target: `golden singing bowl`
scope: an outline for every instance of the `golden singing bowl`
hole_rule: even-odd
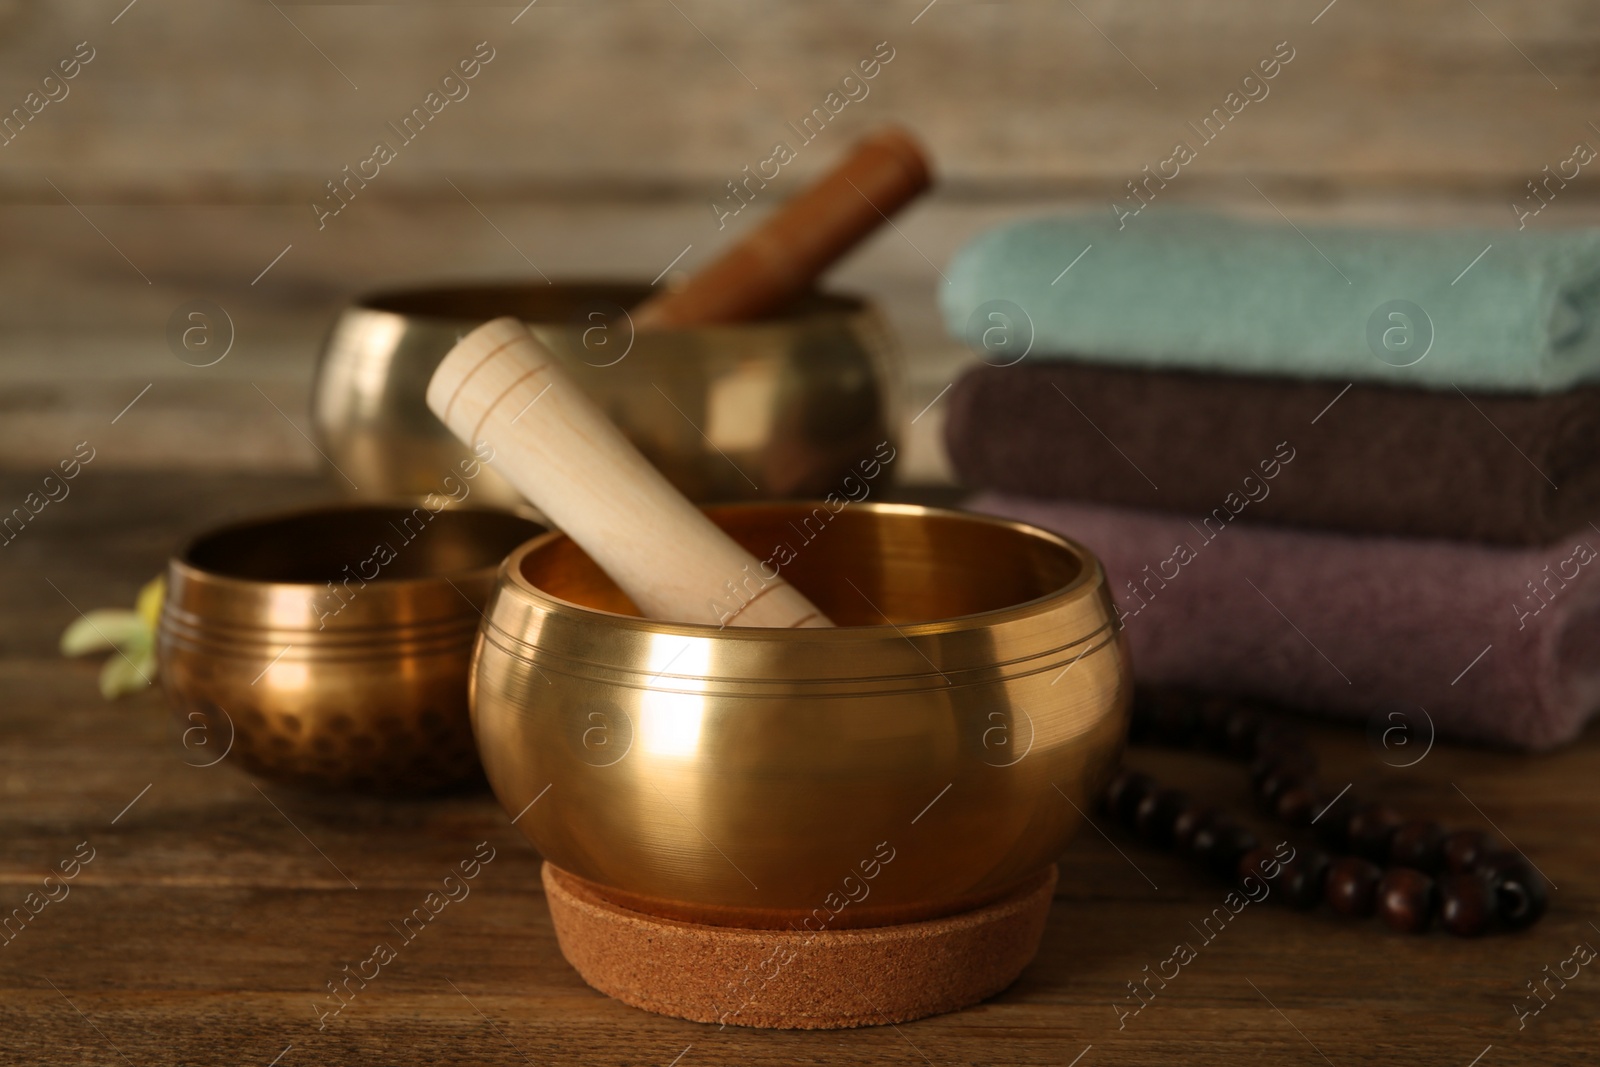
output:
[[[824,495],[879,443],[892,439],[893,350],[886,327],[872,306],[855,297],[812,294],[782,317],[751,323],[638,334],[624,311],[652,291],[644,285],[575,282],[401,290],[370,295],[342,312],[325,346],[313,395],[313,424],[334,481],[346,492],[383,499],[416,498],[439,490],[441,477],[469,453],[425,406],[426,384],[441,360],[459,338],[492,317],[520,315],[640,450],[685,494],[697,501]],[[492,471],[479,485],[485,502],[513,509],[526,507],[524,500]]]
[[[180,719],[186,762],[202,767],[228,758],[261,777],[323,787],[391,791],[432,790],[465,781],[478,775],[466,697],[473,642],[501,559],[545,528],[514,515],[491,509],[362,505],[311,510],[223,527],[198,537],[169,563],[169,587],[158,636],[159,674],[168,699]]]
[[[554,532],[520,548],[506,560],[479,640],[471,714],[489,784],[525,835],[551,863],[596,885],[619,904],[655,914],[728,926],[838,928],[916,920],[979,906],[1029,882],[1057,859],[1114,766],[1125,737],[1131,683],[1127,655],[1099,562],[1083,547],[1032,526],[954,511],[903,505],[784,503],[708,508],[714,521],[808,596],[839,625],[832,629],[722,628],[647,620],[572,541]]]

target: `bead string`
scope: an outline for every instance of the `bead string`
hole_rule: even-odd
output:
[[[1548,906],[1548,886],[1531,864],[1478,828],[1448,832],[1438,822],[1406,819],[1386,804],[1355,802],[1348,793],[1332,797],[1315,779],[1316,759],[1302,730],[1244,700],[1168,690],[1139,689],[1134,699],[1129,741],[1135,744],[1208,751],[1250,762],[1253,791],[1263,812],[1292,827],[1311,829],[1325,848],[1304,847],[1283,863],[1241,823],[1213,805],[1197,803],[1187,792],[1161,787],[1150,775],[1124,768],[1115,774],[1102,795],[1103,809],[1152,846],[1179,851],[1227,881],[1275,869],[1281,897],[1294,907],[1308,911],[1325,902],[1337,914],[1364,919],[1376,913],[1396,931],[1422,933],[1435,922],[1457,936],[1476,936],[1490,929],[1521,930],[1538,921]]]

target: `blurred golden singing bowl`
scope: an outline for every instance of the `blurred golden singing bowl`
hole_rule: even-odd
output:
[[[708,508],[712,520],[806,594],[839,625],[832,629],[721,628],[647,620],[571,540],[554,532],[520,548],[506,560],[479,641],[472,710],[474,730],[490,784],[523,833],[551,863],[598,886],[615,903],[654,914],[727,926],[838,928],[917,920],[977,907],[1037,878],[1061,853],[1112,769],[1125,738],[1131,682],[1126,651],[1099,562],[1083,547],[1032,526],[959,512],[906,505],[786,503]]]
[[[184,760],[199,767],[230,759],[262,777],[308,785],[384,792],[438,789],[478,776],[466,698],[473,642],[500,562],[512,548],[545,531],[535,523],[498,510],[364,505],[312,510],[227,526],[202,535],[171,561],[158,641],[160,680],[183,728]]]
[[[873,308],[859,298],[818,294],[806,297],[784,316],[751,323],[635,334],[624,311],[652,291],[645,285],[576,282],[399,290],[369,295],[343,311],[327,341],[316,378],[312,407],[316,435],[341,491],[382,499],[418,498],[432,491],[467,451],[425,406],[426,382],[459,337],[497,315],[519,315],[656,467],[692,500],[703,501],[823,495],[880,443],[891,439],[893,350],[885,324]],[[482,501],[513,509],[526,508],[525,500],[491,470],[480,486]]]

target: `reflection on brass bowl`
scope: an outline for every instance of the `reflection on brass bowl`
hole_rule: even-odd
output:
[[[780,572],[840,625],[834,629],[778,630],[646,621],[573,541],[552,532],[508,557],[480,637],[472,713],[480,753],[492,788],[525,835],[551,863],[598,886],[618,904],[657,915],[727,925],[840,929],[928,918],[980,906],[1033,879],[1058,858],[1110,771],[1124,742],[1131,684],[1127,656],[1099,562],[1083,547],[1031,526],[948,510],[881,503],[828,507],[790,502],[708,508],[711,518],[760,559],[786,560]]]
[[[169,564],[169,588],[158,639],[160,679],[182,727],[186,762],[202,767],[227,759],[262,777],[315,786],[375,791],[430,790],[464,782],[480,774],[471,736],[466,694],[473,641],[501,559],[516,546],[544,532],[544,527],[502,511],[370,505],[319,509],[223,527],[199,537]]]
[[[327,341],[315,385],[312,422],[340,489],[381,499],[419,498],[431,492],[450,494],[441,484],[467,452],[425,406],[426,383],[457,339],[492,317],[518,314],[564,361],[567,369],[659,470],[693,501],[824,496],[891,435],[891,343],[874,308],[857,298],[817,294],[799,301],[786,316],[751,323],[635,335],[624,311],[650,292],[649,286],[598,283],[534,284],[402,290],[369,295],[343,311]],[[492,471],[475,486],[481,502],[516,509],[527,504]]]

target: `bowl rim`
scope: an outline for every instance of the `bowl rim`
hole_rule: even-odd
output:
[[[390,315],[411,323],[453,328],[463,323],[484,323],[489,319],[474,315],[450,315],[402,309],[393,305],[411,299],[430,297],[442,298],[460,294],[507,294],[530,289],[539,292],[550,290],[605,291],[642,297],[666,287],[636,278],[600,275],[564,277],[550,282],[536,282],[511,276],[472,278],[440,283],[403,284],[362,291],[344,305],[341,314]],[[855,319],[878,315],[878,304],[866,294],[846,289],[812,288],[797,299],[803,302],[799,313],[738,322],[679,328],[662,328],[662,334],[681,333],[743,335],[793,328],[795,323]],[[568,324],[547,320],[525,320],[537,328],[558,328]],[[572,329],[579,329],[581,324],[571,323]]]
[[[191,562],[190,555],[201,542],[225,534],[309,517],[357,513],[367,511],[407,510],[425,506],[418,500],[394,498],[390,499],[337,501],[264,513],[209,527],[185,539],[169,560],[170,573],[181,575],[186,581],[199,582],[219,589],[260,590],[275,588],[322,591],[327,583],[254,579],[225,574]],[[368,582],[384,589],[401,592],[453,581],[493,580],[503,563],[503,561],[464,570],[405,578],[376,578]],[[455,513],[479,513],[504,515],[547,530],[548,526],[509,509],[479,504],[444,507],[434,514]],[[524,542],[515,549],[519,550],[529,542]]]
[[[508,590],[548,611],[558,612],[585,622],[600,622],[640,633],[765,642],[796,639],[858,641],[865,635],[942,635],[984,628],[1034,616],[1046,605],[1062,605],[1091,596],[1107,585],[1103,567],[1097,556],[1080,542],[1027,522],[961,509],[908,503],[864,501],[849,507],[888,514],[935,516],[1007,529],[1048,543],[1073,555],[1079,564],[1078,574],[1063,587],[1005,607],[935,620],[903,624],[889,622],[798,630],[752,626],[718,626],[710,624],[662,621],[587,607],[553,595],[530,582],[521,571],[525,557],[568,535],[556,528],[517,547],[502,562],[496,584],[497,595]],[[823,506],[823,501],[781,500],[708,505],[701,510],[710,513],[766,509],[776,506]],[[485,626],[497,626],[492,606],[485,616]],[[1109,623],[1117,627],[1117,617],[1113,612]]]

